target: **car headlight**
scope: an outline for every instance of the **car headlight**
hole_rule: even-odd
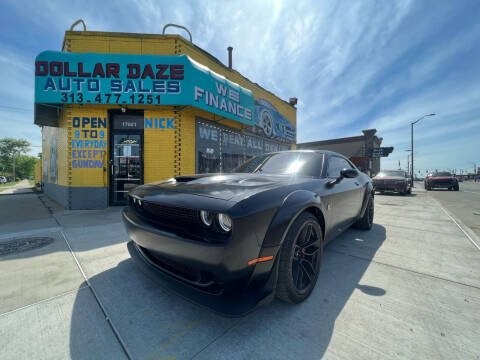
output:
[[[228,232],[231,230],[232,224],[231,217],[226,214],[221,213],[219,214],[218,215],[218,223],[220,227],[223,231]]]
[[[208,211],[202,210],[200,212],[200,218],[203,224],[207,226],[211,226],[213,222],[214,218],[214,213]]]

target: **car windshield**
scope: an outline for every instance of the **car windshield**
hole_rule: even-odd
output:
[[[437,172],[432,175],[434,176],[452,176],[451,173],[447,172]]]
[[[404,171],[392,170],[384,170],[386,171],[382,171],[376,175],[379,177],[393,176],[400,177],[406,177],[406,175]]]
[[[281,152],[277,153],[273,153],[260,155],[255,157],[233,170],[234,173],[254,173],[271,174],[288,175],[309,176],[316,177],[320,175],[322,169],[323,157],[321,154],[310,152]]]

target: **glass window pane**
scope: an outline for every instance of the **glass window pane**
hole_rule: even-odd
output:
[[[222,130],[222,172],[229,172],[245,162],[244,147],[245,141],[245,137],[238,133],[231,131],[226,130]]]
[[[197,122],[196,146],[197,162],[197,173],[211,173],[220,172],[220,147],[221,131],[220,129],[201,122]]]
[[[340,175],[341,170],[346,169],[352,168],[352,167],[345,159],[335,156],[331,156],[328,163],[327,176],[330,177],[339,177]]]

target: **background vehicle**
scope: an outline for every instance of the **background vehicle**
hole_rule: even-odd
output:
[[[406,172],[402,170],[381,170],[372,180],[375,191],[379,191],[380,193],[387,192],[395,192],[400,193],[404,195],[411,193],[412,184]]]
[[[324,245],[353,224],[362,229],[372,228],[374,212],[373,187],[369,177],[361,172],[345,158],[337,153],[320,151],[288,151],[261,155],[253,158],[230,174],[205,174],[179,177],[162,182],[140,186],[130,193],[129,204],[123,211],[123,218],[131,240],[128,246],[131,254],[143,270],[160,281],[166,277],[176,280],[173,287],[182,294],[223,314],[242,315],[276,296],[285,301],[295,303],[301,302],[309,296],[317,281]]]
[[[0,176],[0,184],[3,184],[7,182],[7,180],[4,176]]]
[[[452,190],[459,191],[459,184],[457,179],[454,175],[449,172],[435,172],[428,174],[424,181],[424,185],[426,190],[431,190],[435,188],[446,188]]]

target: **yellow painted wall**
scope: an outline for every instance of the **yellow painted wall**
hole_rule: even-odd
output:
[[[108,161],[109,157],[108,148],[108,106],[77,106],[73,105],[65,111],[64,120],[68,130],[68,157],[70,186],[91,187],[89,186],[108,187]],[[94,127],[91,123],[84,126],[74,127],[73,120],[77,116],[81,122],[83,117],[91,119],[96,118],[106,119],[107,124],[107,128],[99,127]],[[99,161],[103,162],[103,166],[99,168],[74,167],[72,161],[82,162],[80,161],[85,160]],[[83,156],[83,150],[87,151],[91,151],[90,158],[79,158],[77,151],[81,151]],[[88,131],[93,130],[97,130],[97,137],[91,137],[90,134],[85,134],[84,130]],[[103,148],[94,146],[95,141],[99,142],[104,141],[107,146]],[[75,145],[78,141],[83,141],[83,148]],[[99,134],[103,130],[103,138]],[[97,151],[103,151],[102,155]],[[87,147],[85,141],[89,142]],[[89,154],[85,153],[86,157]]]
[[[166,179],[176,175],[176,160],[174,155],[174,151],[176,140],[175,136],[176,130],[172,129],[146,128],[144,131],[143,163],[144,169],[144,182],[147,183]],[[144,111],[144,118],[172,118],[176,115],[170,110],[154,109],[156,110],[148,110]]]

